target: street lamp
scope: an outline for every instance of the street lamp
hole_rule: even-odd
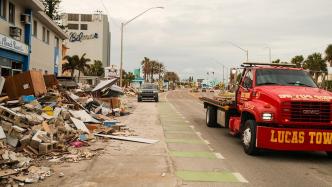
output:
[[[120,69],[120,87],[122,87],[122,82],[123,76],[122,78],[123,74],[122,72],[123,66],[123,43],[124,35],[123,37],[124,33],[124,27],[129,24],[129,23],[133,21],[144,14],[153,9],[164,9],[164,7],[154,7],[150,8],[144,11],[131,19],[126,22],[121,23],[121,52]]]
[[[272,51],[271,47],[266,47],[263,49],[269,49],[269,58],[271,64],[272,62],[272,60],[271,49]]]
[[[246,54],[246,60],[248,63],[249,59],[249,51],[232,42],[228,41],[226,41],[226,42],[239,49],[245,52]]]

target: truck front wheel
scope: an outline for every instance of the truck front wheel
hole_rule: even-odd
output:
[[[241,136],[241,140],[245,153],[249,155],[254,155],[258,153],[258,149],[256,147],[256,124],[255,120],[246,120],[244,126]]]
[[[215,128],[217,127],[217,109],[215,107],[209,106],[208,105],[206,112],[206,124],[208,127]]]

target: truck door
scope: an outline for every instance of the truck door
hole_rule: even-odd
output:
[[[247,69],[239,86],[239,87],[237,95],[237,107],[241,110],[242,110],[244,102],[249,100],[250,99],[253,86],[253,73],[251,69]]]

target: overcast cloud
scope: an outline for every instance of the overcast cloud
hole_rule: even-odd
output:
[[[128,25],[125,29],[125,56],[124,65],[125,69],[130,71],[138,67],[144,56],[161,61],[166,65],[168,70],[176,71],[183,79],[192,76],[199,78],[207,78],[207,71],[214,71],[216,76],[220,79],[222,75],[222,64],[229,68],[239,66],[245,59],[245,53],[225,41],[231,41],[244,48],[249,50],[249,61],[267,62],[269,59],[267,47],[272,47],[272,59],[279,58],[283,61],[289,61],[293,56],[302,54],[306,56],[314,52],[319,52],[323,53],[328,44],[332,43],[332,26],[330,22],[332,18],[332,0],[196,0],[78,0],[63,0],[61,7],[63,12],[86,13],[92,13],[99,9],[109,14],[112,36],[111,63],[119,65],[120,59],[120,24],[148,8],[156,6],[165,6],[164,10],[156,9],[146,14]]]

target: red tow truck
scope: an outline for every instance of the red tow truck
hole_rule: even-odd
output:
[[[245,152],[250,155],[255,155],[260,150],[266,149],[271,150],[308,151],[325,151],[329,157],[332,157],[332,93],[319,88],[308,73],[304,70],[300,68],[296,68],[286,64],[244,63],[240,81],[234,97],[234,99],[219,99],[203,97],[199,99],[203,102],[206,109],[206,123],[208,127],[217,127],[221,126],[229,129],[231,134],[235,136],[240,135],[242,144]]]

